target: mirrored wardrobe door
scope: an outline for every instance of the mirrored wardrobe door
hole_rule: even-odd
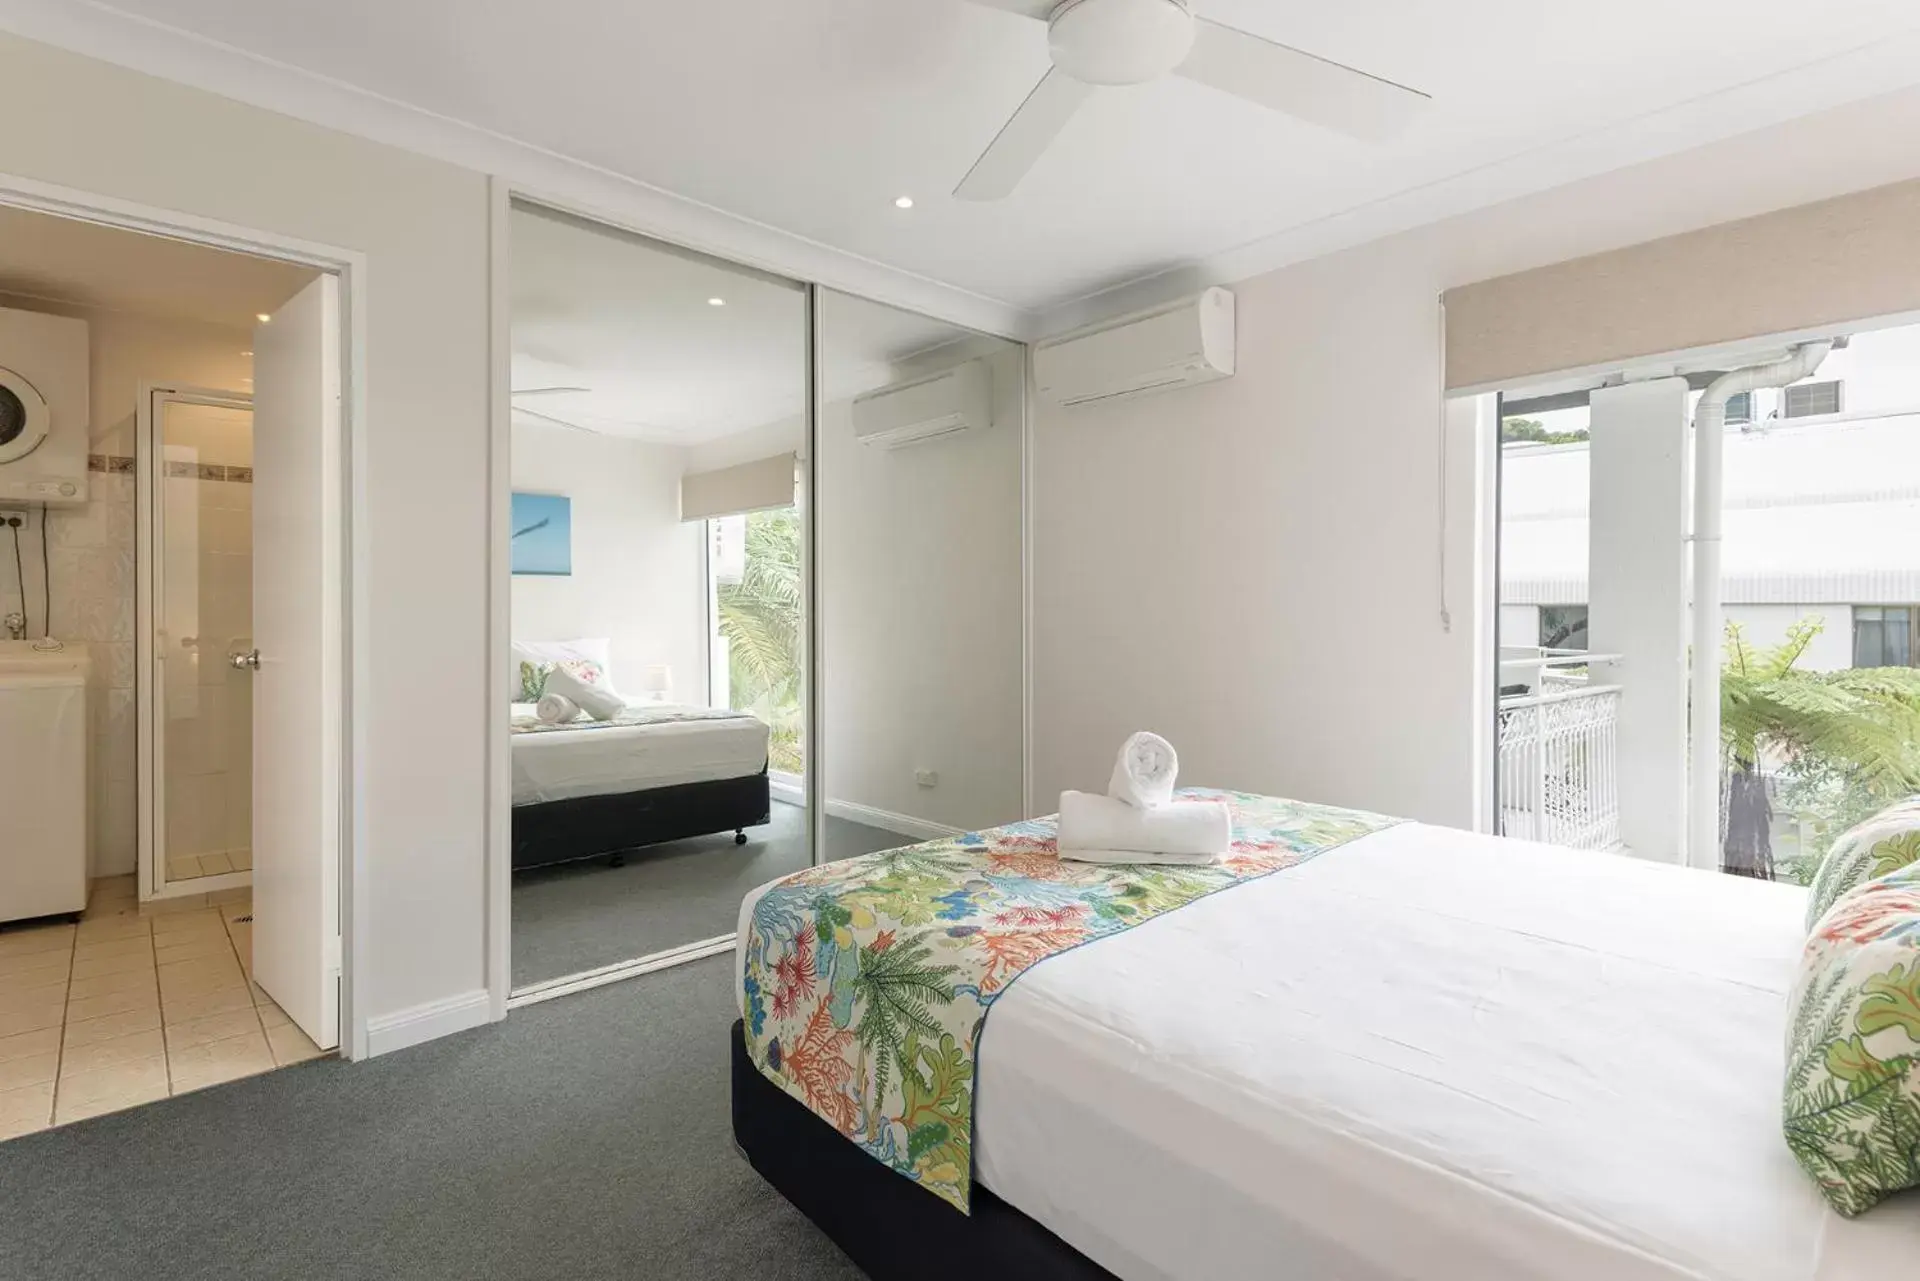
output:
[[[830,290],[820,290],[818,309],[817,531],[821,664],[823,861],[1013,821],[1024,816],[1023,495],[1026,379],[1024,346]]]
[[[542,207],[516,202],[509,226],[511,334],[511,616],[509,744],[512,780],[512,974],[520,993],[643,958],[676,959],[724,946],[748,890],[811,863],[805,796],[805,513],[795,484],[806,429],[808,290],[802,285]]]

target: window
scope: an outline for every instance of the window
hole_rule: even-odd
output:
[[[1855,668],[1915,666],[1913,639],[1919,610],[1910,606],[1856,606],[1853,611],[1853,660]]]
[[[1584,605],[1541,606],[1539,613],[1539,643],[1541,647],[1551,649],[1567,649],[1584,651],[1588,649],[1588,606]]]
[[[1796,384],[1784,389],[1782,417],[1789,418],[1837,414],[1844,410],[1843,384],[1840,379]]]
[[[1745,425],[1755,422],[1754,403],[1754,394],[1750,391],[1736,393],[1728,399],[1725,406],[1725,424],[1730,425]]]

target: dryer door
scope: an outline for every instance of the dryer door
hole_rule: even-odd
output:
[[[33,452],[47,436],[50,425],[50,416],[45,400],[25,378],[11,370],[0,368],[0,464],[15,462]]]

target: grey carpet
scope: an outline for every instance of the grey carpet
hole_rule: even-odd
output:
[[[683,1278],[859,1281],[858,1269],[749,1168],[730,1141],[727,1033],[733,1013],[730,959],[717,958],[514,1012],[507,1022],[360,1064],[319,1061],[0,1144],[0,1277],[55,1281],[91,1278],[248,1278],[512,1279]]]
[[[662,844],[627,854],[625,866],[612,869],[602,859],[520,873],[513,878],[511,953],[515,987],[566,976],[735,931],[741,898],[754,887],[808,865],[803,809],[775,801],[770,825],[748,829],[749,843],[735,846],[731,832]],[[856,823],[828,817],[826,861],[912,843],[913,838]]]

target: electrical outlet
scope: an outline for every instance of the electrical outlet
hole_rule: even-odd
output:
[[[915,771],[915,780],[918,787],[931,789],[937,787],[939,779],[937,772],[930,770],[920,769]]]

